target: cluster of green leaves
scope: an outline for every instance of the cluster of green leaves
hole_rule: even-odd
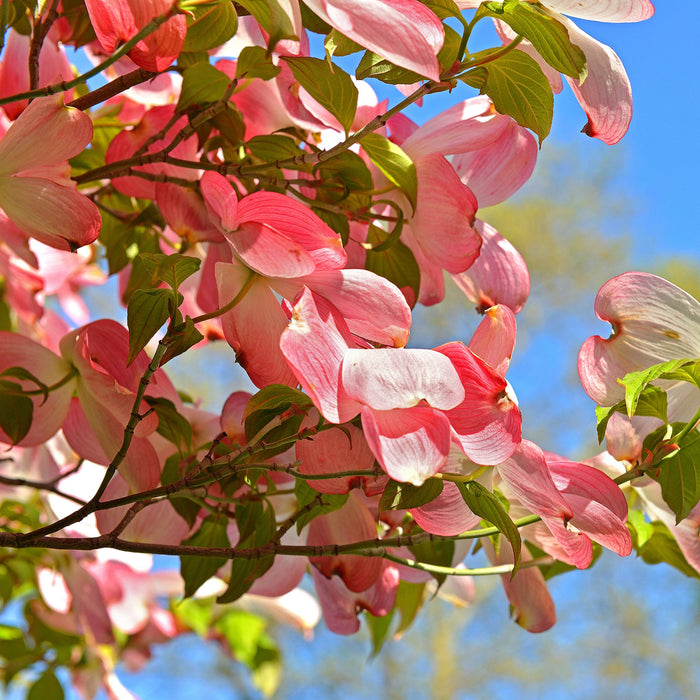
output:
[[[660,483],[664,500],[676,516],[677,523],[685,518],[700,500],[700,433],[695,429],[700,416],[700,409],[688,423],[676,422],[669,424],[667,392],[682,384],[690,384],[700,389],[700,360],[677,359],[658,364],[643,370],[628,373],[620,382],[625,389],[625,398],[612,406],[597,408],[599,442],[604,438],[606,428],[611,416],[616,412],[629,416],[647,416],[659,419],[664,424],[646,436],[643,445],[646,473]]]

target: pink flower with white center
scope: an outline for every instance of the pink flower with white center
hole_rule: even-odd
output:
[[[361,413],[363,431],[370,447],[383,469],[394,479],[419,485],[443,468],[453,439],[458,439],[474,457],[488,464],[495,464],[515,449],[514,441],[520,439],[519,414],[514,406],[503,411],[493,404],[499,392],[506,387],[505,380],[482,359],[464,347],[433,350],[358,348],[339,314],[307,289],[294,307],[292,322],[280,341],[281,348],[300,383],[326,419],[335,423],[344,423]],[[509,424],[514,409],[518,416],[515,428]]]
[[[632,98],[630,82],[620,59],[611,48],[597,41],[577,27],[566,15],[581,19],[615,23],[640,21],[650,18],[654,13],[654,7],[649,0],[546,0],[540,5],[541,9],[564,25],[572,43],[580,48],[586,56],[587,74],[584,80],[577,80],[567,76],[567,80],[588,117],[588,121],[582,130],[588,135],[599,139],[608,144],[614,144],[622,138],[628,129],[632,115]],[[523,41],[517,48],[533,56],[540,64],[556,92],[561,91],[561,79],[558,73],[543,61],[529,42]],[[497,21],[496,26],[505,44],[515,37],[512,29],[502,22]],[[457,5],[462,9],[473,9],[481,5],[481,0],[457,0]]]
[[[239,200],[229,182],[219,174],[208,171],[202,179],[202,192],[212,221],[230,245],[228,262],[217,262],[215,268],[219,302],[222,307],[240,296],[238,303],[221,317],[224,335],[257,386],[278,382],[295,385],[297,381],[279,347],[280,337],[288,323],[288,315],[277,300],[276,293],[291,303],[306,288],[329,300],[345,317],[352,333],[369,342],[400,346],[406,343],[411,319],[410,310],[398,289],[386,280],[366,270],[343,270],[347,259],[340,237],[305,206],[281,194],[257,192]],[[221,254],[220,246],[211,246],[210,252]]]
[[[92,138],[92,124],[88,116],[76,109],[63,106],[60,95],[35,99],[6,131],[0,140],[0,207],[11,221],[26,234],[50,246],[66,250],[74,250],[95,240],[100,230],[101,220],[97,207],[86,197],[79,193],[69,177],[70,169],[68,159],[81,152]]]
[[[675,285],[655,275],[639,272],[628,272],[611,279],[602,286],[595,300],[595,312],[599,319],[611,323],[614,333],[607,339],[592,335],[582,346],[578,360],[579,377],[586,392],[599,405],[610,406],[625,398],[625,389],[619,382],[627,373],[643,369],[673,359],[695,359],[700,357],[700,302]],[[700,405],[700,394],[695,386],[686,382],[665,383],[669,405],[669,415],[675,420],[689,420]]]

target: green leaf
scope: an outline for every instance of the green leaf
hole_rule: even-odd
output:
[[[280,40],[287,39],[298,40],[299,38],[294,34],[294,30],[291,21],[285,11],[276,0],[237,0],[239,5],[245,8],[257,21],[269,36],[268,46],[268,50],[272,51]]]
[[[375,133],[370,133],[361,139],[360,143],[372,161],[386,177],[404,193],[408,199],[414,212],[417,199],[417,176],[415,166],[409,156],[398,146],[382,135]]]
[[[351,192],[372,190],[374,186],[371,173],[360,156],[350,151],[345,151],[328,160],[316,165],[313,171],[320,180],[324,182],[324,189],[319,190],[319,194],[324,194],[327,201],[338,202],[344,200]],[[329,188],[339,190],[338,194],[332,193]]]
[[[550,131],[553,114],[553,95],[547,79],[535,60],[520,51],[512,51],[484,65],[474,68],[458,78],[491,98],[498,112],[513,117],[520,125],[530,129],[538,136],[540,145]]]
[[[207,599],[199,599],[187,598],[170,604],[173,613],[176,617],[178,621],[201,637],[205,637],[210,633],[212,626],[211,622],[213,609],[213,601],[211,598]]]
[[[139,289],[134,292],[128,304],[127,311],[127,323],[129,330],[129,356],[126,364],[131,364],[138,354],[142,350],[155,334],[166,322],[173,312],[173,292],[166,289]]]
[[[452,567],[454,554],[455,544],[453,541],[441,540],[430,540],[411,545],[409,548],[418,562],[446,567]],[[439,574],[431,572],[431,575],[437,580],[439,587],[446,579],[448,574]]]
[[[661,377],[663,379],[673,381],[682,381],[691,383],[700,388],[700,360],[695,360],[686,363],[674,370],[665,372]]]
[[[173,402],[165,398],[146,396],[145,399],[149,406],[154,409],[159,420],[157,432],[180,449],[184,448],[191,449],[192,445],[192,427],[188,420],[179,414]]]
[[[454,1],[455,0],[422,0],[425,5],[440,19],[443,20],[449,17],[462,17],[461,11]]]
[[[192,596],[203,583],[213,576],[227,561],[227,557],[191,556],[180,556],[180,570],[185,586],[185,598]],[[182,545],[188,545],[207,548],[227,548],[231,546],[226,530],[229,521],[224,515],[209,515],[202,522],[201,526],[191,537],[182,541]]]
[[[246,79],[259,78],[263,80],[270,80],[277,76],[281,71],[280,67],[274,64],[270,55],[266,52],[264,48],[259,46],[247,46],[242,49],[236,64],[236,77],[239,79]]]
[[[269,543],[275,532],[275,523],[274,510],[266,503],[258,501],[251,501],[244,503],[237,503],[235,510],[235,517],[240,535],[236,549],[258,548]],[[217,602],[221,604],[232,602],[247,592],[257,578],[263,575],[274,563],[274,554],[270,554],[251,559],[234,557],[231,562],[231,573],[227,590],[217,598]]]
[[[403,242],[399,241],[389,248],[379,252],[371,250],[367,250],[365,268],[385,278],[402,290],[409,300],[409,305],[414,306],[418,298],[420,285],[420,269],[411,250]],[[372,244],[378,241],[378,237],[371,232],[374,227],[370,226],[370,233],[367,242]],[[382,232],[385,236],[387,232]]]
[[[648,472],[661,486],[663,499],[675,514],[677,523],[686,518],[692,509],[700,499],[700,433],[694,429],[677,443],[679,450],[674,454],[660,460],[658,473],[652,471]],[[654,440],[652,436],[658,436],[666,434],[666,427],[662,426],[646,439]],[[680,423],[673,423],[673,433],[677,433],[685,425]]]
[[[700,578],[700,574],[688,564],[675,539],[666,526],[660,522],[652,522],[653,534],[637,547],[637,551],[644,561],[650,564],[667,563],[680,571],[688,577]]]
[[[222,45],[236,34],[238,23],[237,15],[233,4],[228,0],[217,0],[203,5],[195,5],[188,10],[187,25],[187,31],[182,51],[187,52],[197,52],[210,50]]]
[[[420,487],[412,484],[398,482],[391,480],[386,485],[378,506],[379,511],[396,510],[405,510],[419,507],[434,500],[442,493],[443,487],[442,481],[437,479],[428,479]]]
[[[587,74],[586,59],[582,50],[571,42],[567,29],[562,23],[545,12],[539,3],[533,4],[516,0],[505,0],[505,2],[485,2],[476,14],[480,17],[487,16],[504,21],[518,34],[528,39],[545,61],[558,71],[583,82]]]
[[[315,100],[336,117],[347,133],[351,132],[357,106],[358,92],[356,87],[349,75],[339,67],[333,64],[329,65],[325,60],[309,57],[292,57],[283,57],[289,66],[296,80]]]
[[[199,270],[201,263],[200,259],[180,254],[173,254],[169,255],[152,253],[141,253],[139,259],[150,274],[154,286],[163,281],[176,291],[182,282]]]
[[[61,684],[53,672],[49,669],[44,672],[30,687],[26,696],[26,700],[63,700],[65,696],[63,688]]]
[[[161,366],[170,360],[186,351],[193,346],[200,342],[204,337],[196,328],[192,319],[188,315],[185,319],[185,327],[170,336],[171,341],[163,357]]]
[[[249,667],[253,668],[258,650],[259,643],[266,626],[266,621],[261,617],[250,612],[241,610],[232,610],[227,612],[214,624],[214,629],[221,633],[227,641],[235,658]]]
[[[18,383],[0,379],[0,427],[5,433],[13,446],[20,442],[28,433],[32,425],[34,403],[31,398],[23,394],[22,386]]]
[[[635,549],[639,549],[644,546],[653,535],[654,531],[653,525],[645,520],[645,516],[640,510],[629,510],[627,521],[627,525],[633,539]]]
[[[9,377],[30,382],[36,385],[43,397],[42,404],[49,398],[49,387],[25,368],[17,366],[11,366],[0,372],[0,378],[5,377]]]
[[[338,56],[346,56],[364,50],[363,47],[341,33],[341,32],[334,28],[327,34],[324,45],[328,57],[335,55]]]
[[[646,369],[629,373],[622,379],[617,381],[625,388],[625,403],[629,417],[635,415],[637,403],[642,392],[651,382],[663,377],[661,376],[667,373],[676,370],[684,364],[690,361],[686,359],[681,360],[672,360],[652,366]]]
[[[297,479],[295,485],[295,494],[298,504],[300,510],[315,502],[315,505],[304,512],[296,521],[297,532],[300,533],[309,522],[318,516],[338,510],[343,507],[348,498],[348,494],[322,494],[314,489],[305,481],[301,479]]]
[[[393,619],[395,610],[392,608],[385,616],[374,616],[368,610],[365,615],[365,621],[370,632],[371,646],[370,658],[376,657],[383,647],[389,637],[389,633]]]
[[[508,514],[497,496],[476,481],[468,482],[455,482],[465,502],[472,512],[491,523],[504,535],[512,547],[514,556],[514,566],[513,573],[514,575],[520,562],[522,542],[519,531]]]
[[[401,617],[400,624],[394,634],[399,635],[408,629],[415,619],[422,606],[425,599],[426,591],[426,583],[412,583],[401,580],[397,591],[395,608],[400,612]]]
[[[180,96],[177,105],[177,112],[184,112],[191,108],[200,108],[220,101],[223,97],[230,84],[230,78],[224,73],[215,68],[207,62],[199,62],[185,69],[183,76],[183,81]]]
[[[301,410],[306,410],[313,405],[309,397],[300,391],[289,386],[278,384],[273,384],[265,387],[255,394],[248,403],[244,412],[246,437],[249,441],[256,435],[276,417],[284,413],[294,406]]]
[[[412,84],[425,79],[425,77],[407,69],[396,66],[387,60],[376,54],[370,51],[366,51],[359,63],[355,73],[357,79],[362,80],[369,78],[374,78],[389,84]]]
[[[246,142],[246,148],[256,157],[264,161],[273,163],[279,160],[285,160],[299,156],[303,154],[297,143],[291,138],[287,136],[279,134],[273,135],[261,135],[253,137]],[[312,166],[308,166],[309,171]]]

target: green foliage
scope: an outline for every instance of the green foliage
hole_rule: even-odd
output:
[[[239,79],[248,79],[259,78],[263,80],[270,80],[278,75],[281,69],[273,63],[271,58],[263,48],[258,46],[246,46],[242,50],[237,60],[236,67],[236,77]]]
[[[185,597],[187,598],[193,595],[201,585],[214,575],[227,561],[226,557],[196,556],[180,556],[180,570],[185,586]],[[206,517],[197,531],[181,543],[187,545],[206,548],[229,548],[230,544],[226,530],[229,520],[223,515],[213,514]]]
[[[187,18],[187,31],[183,48],[183,52],[201,52],[210,50],[222,45],[236,34],[238,24],[236,12],[230,0],[214,0],[205,4],[193,6],[189,11]]]
[[[456,484],[466,504],[472,512],[491,523],[505,536],[513,549],[514,561],[513,576],[517,570],[520,561],[522,542],[520,533],[497,496],[476,481],[460,482]]]
[[[191,109],[200,109],[220,101],[223,97],[230,84],[230,78],[207,62],[199,62],[186,68],[183,74],[183,84],[177,106],[178,112],[184,112]]]
[[[298,82],[317,102],[335,116],[346,132],[350,133],[357,106],[358,92],[349,75],[339,67],[324,60],[310,57],[294,57],[286,56],[284,59]]]
[[[169,289],[140,289],[133,292],[127,308],[127,323],[129,330],[129,354],[127,362],[130,365],[159,329],[163,326],[174,311],[173,294]],[[182,296],[178,295],[178,306],[182,301]]]
[[[677,523],[687,516],[700,499],[700,432],[693,430],[679,439],[671,438],[675,441],[669,446],[673,451],[665,455],[657,462],[659,469],[650,471],[650,475],[660,484],[664,500],[676,516]],[[662,442],[668,439],[668,428],[663,426],[646,437],[644,444],[644,450],[653,450]],[[678,434],[685,424],[672,423],[673,435]]]
[[[378,509],[380,512],[388,510],[405,510],[419,507],[434,500],[443,492],[443,481],[436,479],[428,479],[420,487],[409,483],[402,483],[391,480],[387,483],[379,503]]]
[[[13,446],[20,442],[29,432],[33,418],[33,400],[28,396],[24,395],[22,386],[16,382],[0,379],[0,426],[10,440]]]
[[[302,479],[296,479],[294,490],[298,505],[298,510],[296,518],[296,524],[297,532],[300,533],[304,527],[316,517],[338,510],[347,502],[348,494],[323,494],[315,490]]]
[[[477,17],[490,17],[504,21],[518,34],[529,40],[537,51],[547,63],[557,70],[573,78],[583,81],[587,74],[585,55],[581,49],[570,41],[568,32],[563,24],[545,12],[538,3],[522,2],[518,0],[506,0],[502,2],[492,1],[483,3],[477,13]]]
[[[255,394],[247,404],[244,414],[246,439],[250,441],[276,418],[287,412],[293,407],[297,410],[304,411],[310,408],[313,404],[307,395],[294,388],[279,384],[266,386]]]
[[[180,450],[190,450],[192,447],[192,427],[188,420],[181,415],[177,410],[173,402],[165,398],[146,396],[145,399],[149,406],[154,409],[159,420],[157,432],[167,440],[172,443]]]
[[[414,212],[417,199],[417,176],[415,166],[408,155],[398,146],[380,134],[370,133],[363,137],[360,142],[362,146],[372,161],[388,179],[402,191],[408,199]]]
[[[268,51],[272,51],[280,40],[287,39],[299,39],[293,32],[293,27],[290,20],[285,11],[276,0],[238,0],[238,4],[245,8],[257,21],[269,36],[268,47]]]
[[[535,60],[520,51],[512,51],[481,66],[476,67],[460,76],[460,80],[488,95],[499,112],[513,117],[520,125],[530,129],[537,135],[541,144],[550,131],[553,115],[553,94],[546,77]],[[477,56],[481,58],[496,54],[498,50],[489,49]]]

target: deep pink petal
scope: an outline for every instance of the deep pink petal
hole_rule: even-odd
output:
[[[494,465],[501,463],[513,454],[521,440],[521,415],[517,406],[508,395],[506,380],[469,349],[459,342],[452,342],[435,349],[449,358],[459,374],[461,382],[465,389],[465,398],[461,405],[445,412],[466,455],[477,464]]]
[[[375,458],[361,430],[352,424],[348,424],[341,429],[332,429],[321,432],[310,439],[296,442],[296,455],[300,462],[298,470],[303,474],[312,475],[344,471],[371,470],[374,465]],[[340,477],[331,479],[316,479],[308,481],[309,486],[322,493],[332,493],[339,494],[346,493],[363,481],[361,477]]]
[[[306,206],[284,195],[270,192],[257,192],[240,200],[238,214],[241,223],[248,222],[259,222],[287,237],[309,254],[314,262],[316,270],[343,269],[348,259],[343,249],[341,237],[326,224]]]
[[[67,250],[73,250],[93,242],[99,234],[101,223],[99,211],[93,202],[73,188],[57,184],[49,180],[31,177],[0,177],[0,206],[15,225],[27,234],[52,247]]]
[[[409,408],[381,411],[373,410],[367,407],[362,408],[362,426],[368,443],[378,461],[387,474],[397,481],[408,482],[418,485],[439,471],[444,464],[450,448],[450,432],[449,423],[443,413],[426,406],[414,406]]]

